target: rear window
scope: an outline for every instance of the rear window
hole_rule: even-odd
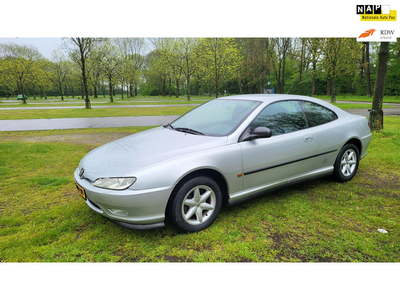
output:
[[[306,116],[308,120],[309,127],[312,127],[328,123],[337,119],[338,119],[338,117],[334,112],[327,108],[318,104],[304,101],[302,101],[302,105],[304,109]]]

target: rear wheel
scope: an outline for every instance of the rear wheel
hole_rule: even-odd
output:
[[[202,176],[188,180],[182,184],[172,200],[167,211],[167,218],[180,230],[186,232],[195,232],[205,229],[213,223],[220,211],[222,203],[222,194],[219,185],[212,179],[208,177]]]
[[[357,147],[353,144],[346,144],[339,153],[335,163],[334,170],[334,176],[338,181],[343,182],[351,180],[355,175],[358,169],[359,163],[359,151]]]

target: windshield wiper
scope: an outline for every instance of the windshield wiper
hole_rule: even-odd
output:
[[[165,128],[169,128],[175,130],[175,128],[169,123],[163,126]]]
[[[197,131],[193,129],[181,127],[176,127],[178,128],[173,128],[178,131],[187,133],[191,134],[200,135],[205,135],[204,133]]]

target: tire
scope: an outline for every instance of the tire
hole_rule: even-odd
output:
[[[354,177],[357,172],[359,164],[359,151],[357,147],[353,144],[346,144],[340,151],[335,162],[334,169],[334,175],[336,179],[340,182],[345,182],[350,180]]]
[[[208,177],[203,176],[193,178],[180,185],[167,210],[167,219],[179,230],[185,232],[195,232],[203,230],[208,227],[214,222],[218,215],[222,205],[222,194],[219,185],[212,179]]]

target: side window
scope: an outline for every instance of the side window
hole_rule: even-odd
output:
[[[257,127],[267,127],[272,130],[272,135],[278,135],[295,131],[307,128],[307,124],[306,119],[302,110],[298,102],[296,101],[283,101],[281,102],[273,103],[265,108],[253,121],[250,125],[250,130],[253,130]]]
[[[308,120],[309,126],[312,127],[324,124],[335,120],[338,118],[336,114],[332,111],[320,105],[313,103],[304,101],[302,104],[305,110],[306,115]]]

